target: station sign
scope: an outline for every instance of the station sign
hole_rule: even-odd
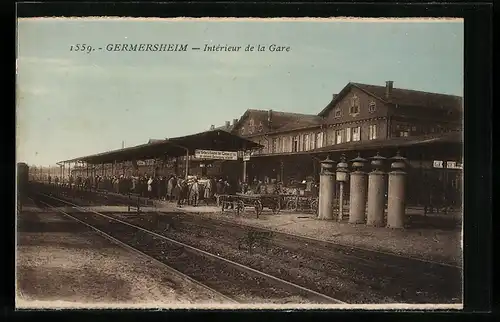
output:
[[[462,164],[454,161],[447,161],[446,164],[446,168],[451,169],[461,169],[463,168]]]
[[[237,152],[227,151],[205,150],[197,150],[199,149],[195,150],[195,158],[198,159],[209,159],[228,160],[237,160],[238,156]]]
[[[138,166],[151,166],[155,164],[156,162],[156,160],[154,159],[149,159],[147,160],[138,160],[136,161]]]
[[[444,161],[436,160],[434,161],[433,162],[433,167],[436,168],[459,169],[463,169],[462,163],[461,163],[454,161]]]
[[[435,160],[433,162],[433,167],[436,168],[444,168],[444,163],[443,161]]]

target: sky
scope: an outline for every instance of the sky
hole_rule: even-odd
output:
[[[318,114],[349,81],[383,86],[387,80],[393,80],[395,87],[463,96],[463,20],[431,21],[387,20],[383,22],[368,20],[296,20],[292,21],[260,20],[211,20],[125,19],[39,18],[18,20],[17,36],[17,110],[16,115],[17,161],[35,165],[52,165],[59,161],[121,148],[123,140],[126,147],[146,143],[150,138],[159,139],[197,133],[240,117],[248,108],[312,114]],[[188,44],[188,50],[180,52],[120,52],[105,50],[108,44]],[[203,52],[204,45],[243,46],[239,52]],[[97,49],[89,53],[70,51],[78,43]],[[271,44],[291,47],[289,52],[269,52]],[[266,51],[243,51],[248,44],[265,46]],[[195,51],[191,47],[202,47]]]

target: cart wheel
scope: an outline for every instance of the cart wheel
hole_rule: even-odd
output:
[[[316,199],[311,202],[311,209],[313,213],[317,215],[318,213],[318,199]]]
[[[237,210],[239,213],[243,213],[245,209],[245,205],[243,201],[241,200],[240,199],[237,203]]]
[[[297,211],[297,202],[294,200],[289,200],[286,205],[286,209],[289,210],[293,211]]]
[[[273,213],[273,214],[277,214],[279,213],[281,208],[280,203],[279,201],[275,203],[271,206],[271,209]]]
[[[262,204],[260,200],[256,200],[254,203],[255,211],[257,215],[257,218],[262,212],[263,208]]]

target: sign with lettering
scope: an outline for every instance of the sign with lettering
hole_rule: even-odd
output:
[[[462,169],[462,164],[454,161],[447,161],[446,164],[446,168],[451,169]]]
[[[251,156],[251,153],[247,153],[243,154],[243,161],[249,161]]]
[[[200,159],[209,159],[230,160],[237,160],[238,156],[237,152],[227,151],[205,150],[195,150],[195,158]]]
[[[436,168],[442,168],[444,167],[443,163],[445,162],[442,161],[434,160],[433,163],[433,167]]]
[[[152,166],[156,164],[156,160],[154,159],[149,159],[145,160],[137,160],[137,165],[140,166]]]

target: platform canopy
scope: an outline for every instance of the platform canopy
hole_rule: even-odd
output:
[[[59,163],[76,162],[85,162],[91,164],[97,164],[119,162],[135,160],[142,160],[160,158],[165,156],[174,157],[185,156],[188,152],[191,156],[198,149],[207,150],[230,151],[237,151],[252,150],[261,148],[262,146],[254,142],[228,132],[223,130],[212,130],[186,136],[164,139],[166,140],[155,140],[149,143],[135,146],[82,157],[62,161]]]

